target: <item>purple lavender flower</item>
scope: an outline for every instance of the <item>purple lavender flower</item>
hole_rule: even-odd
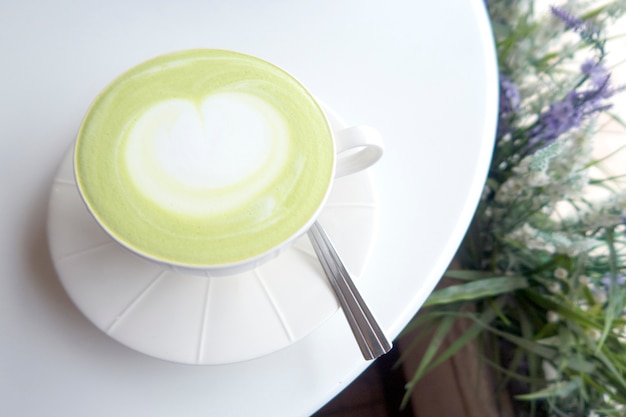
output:
[[[576,17],[564,9],[556,6],[550,6],[552,14],[560,20],[566,25],[567,29],[574,30],[579,30],[585,23],[585,21],[581,19]]]
[[[503,75],[500,75],[500,114],[509,114],[515,112],[519,109],[520,101],[520,95],[518,90],[515,84],[507,77]]]
[[[609,109],[612,106],[603,101],[613,96],[616,92],[621,91],[621,88],[617,89],[612,89],[610,86],[610,74],[607,73],[599,84],[594,84],[592,89],[578,93],[578,99],[584,111],[585,116],[591,114]]]
[[[497,137],[501,137],[506,133],[510,131],[510,126],[511,116],[519,110],[520,102],[521,101],[519,92],[516,85],[507,77],[500,73],[500,84],[499,107],[499,118],[497,132]]]
[[[554,141],[562,134],[581,125],[584,119],[589,115],[609,109],[612,105],[605,103],[605,99],[610,97],[616,92],[609,87],[610,74],[599,64],[594,64],[593,68],[586,65],[582,71],[591,74],[594,70],[598,76],[597,83],[592,79],[592,88],[581,92],[573,90],[563,100],[553,103],[547,110],[540,114],[536,126],[530,130],[529,144],[533,146],[539,143],[548,144]],[[600,74],[602,77],[600,83]]]
[[[562,134],[573,128],[579,127],[583,120],[584,114],[578,101],[578,96],[574,90],[567,95],[566,99],[551,104],[548,110],[541,114],[537,126],[531,132],[530,144],[534,145],[540,142],[547,144],[551,143]]]
[[[588,59],[581,65],[581,70],[582,74],[588,76],[591,82],[595,87],[599,87],[607,83],[610,76],[608,71],[602,62],[597,62],[592,59]]]
[[[597,39],[598,31],[592,24],[592,23],[579,18],[573,15],[564,9],[556,6],[550,6],[552,14],[564,23],[567,29],[579,33],[582,38],[592,42],[596,37]]]
[[[611,274],[606,273],[604,276],[601,280],[601,282],[605,287],[610,288],[611,286],[612,279]],[[617,274],[615,278],[615,281],[617,285],[624,285],[626,282],[626,278],[621,274]]]

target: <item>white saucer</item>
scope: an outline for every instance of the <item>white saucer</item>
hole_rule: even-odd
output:
[[[75,304],[90,321],[112,338],[133,349],[148,355],[170,361],[188,364],[223,364],[244,361],[265,355],[290,345],[313,331],[338,310],[338,305],[306,235],[278,257],[250,272],[224,277],[193,276],[164,270],[146,262],[124,249],[101,230],[86,209],[78,193],[73,177],[72,150],[66,154],[53,183],[48,216],[48,233],[52,259],[63,286]],[[325,208],[319,218],[355,279],[359,279],[366,267],[374,241],[378,220],[377,203],[370,176],[366,171],[336,180]],[[337,116],[328,111],[333,129],[344,126]]]

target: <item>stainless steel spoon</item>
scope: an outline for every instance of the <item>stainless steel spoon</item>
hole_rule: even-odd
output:
[[[381,356],[391,350],[392,346],[384,334],[360,295],[343,263],[321,225],[316,221],[307,233],[325,273],[329,280],[347,319],[361,351],[366,360],[371,360]]]

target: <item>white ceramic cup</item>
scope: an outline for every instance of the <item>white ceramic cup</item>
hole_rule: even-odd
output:
[[[121,245],[140,257],[162,267],[185,273],[208,276],[221,276],[230,275],[254,268],[277,256],[286,248],[305,233],[316,220],[325,203],[332,186],[332,180],[325,184],[324,196],[313,212],[300,227],[284,239],[261,252],[249,257],[231,262],[219,262],[199,264],[195,262],[191,263],[174,259],[165,259],[142,250],[120,238],[115,228],[103,221],[97,206],[89,197],[90,190],[83,183],[80,171],[79,144],[87,123],[90,123],[86,117],[76,142],[74,164],[74,169],[79,191],[88,209],[103,230]],[[332,179],[358,172],[371,166],[383,155],[383,142],[379,133],[376,129],[368,126],[354,126],[337,131],[333,131],[323,110],[322,112],[327,129],[331,132],[334,151],[332,158],[333,162],[327,176]],[[317,103],[318,109],[323,109],[322,104]],[[303,94],[310,94],[307,89]],[[88,139],[82,139],[84,143]]]

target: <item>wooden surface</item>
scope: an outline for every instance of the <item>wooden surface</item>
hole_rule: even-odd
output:
[[[394,366],[399,356],[398,347],[394,345],[394,349],[384,356],[378,359],[368,368],[349,386],[312,417],[414,417],[410,407],[400,411],[401,400],[404,393],[404,387],[405,383],[403,370]]]
[[[512,417],[513,413],[507,393],[496,394],[493,379],[489,367],[479,361],[480,345],[476,339],[466,345],[450,358],[424,376],[416,385],[411,396],[411,401],[413,412],[416,417],[427,417],[431,416],[446,417]],[[403,364],[406,379],[410,380],[416,370],[431,338],[425,337]],[[473,323],[467,319],[456,319],[440,350],[443,351],[462,335]],[[399,339],[397,343],[401,351],[408,350],[417,333],[413,332]],[[443,288],[452,285],[454,281],[443,278],[437,288]],[[454,260],[449,267],[458,269],[458,265]]]
[[[415,334],[396,340],[393,351],[375,362],[349,386],[312,417],[513,417],[507,398],[495,398],[493,384],[490,378],[489,369],[479,364],[477,343],[471,343],[425,376],[417,385],[406,408],[402,411],[400,407],[406,381],[410,379],[419,362],[428,342],[428,338],[413,351],[402,367],[393,368],[401,351],[410,345]],[[443,346],[448,346],[468,327],[468,322],[460,320],[455,323]]]
[[[494,389],[488,368],[478,362],[478,343],[470,343],[463,348],[455,355],[427,374],[416,384],[411,396],[411,402],[414,416],[419,417],[437,416],[442,417],[507,417],[512,415],[509,411],[500,409],[494,396]],[[427,341],[417,347],[414,352],[406,361],[404,366],[407,381],[413,375],[426,348]],[[444,348],[454,341],[470,324],[465,321],[458,320],[444,342]],[[401,349],[409,344],[411,340],[410,335],[398,341]]]
[[[313,417],[489,417],[513,417],[513,412],[507,394],[496,396],[494,385],[489,368],[478,361],[480,345],[476,342],[469,343],[453,356],[423,377],[412,392],[410,403],[404,410],[399,409],[406,381],[410,380],[418,365],[429,342],[429,337],[424,338],[412,351],[401,367],[394,367],[401,353],[408,350],[417,333],[415,332],[396,340],[392,351],[376,361],[358,378],[347,388],[317,413]],[[443,342],[443,350],[465,332],[471,324],[469,320],[458,319]],[[437,288],[442,288],[451,285],[452,281],[443,279]]]

